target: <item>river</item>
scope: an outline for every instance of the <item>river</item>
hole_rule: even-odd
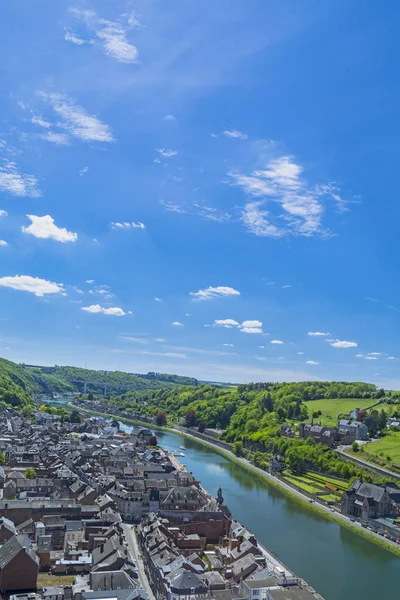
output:
[[[226,504],[235,518],[252,531],[264,546],[273,552],[296,574],[304,578],[327,600],[375,600],[379,598],[397,598],[400,593],[400,559],[373,543],[307,509],[268,484],[265,480],[199,442],[168,432],[157,431],[159,444],[169,450],[177,450],[184,445],[185,458],[179,458],[213,496],[221,485]],[[130,433],[131,427],[120,421],[121,429]]]

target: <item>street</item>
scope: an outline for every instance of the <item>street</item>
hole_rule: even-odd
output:
[[[143,562],[138,545],[135,532],[132,526],[126,523],[121,523],[122,528],[123,528],[128,549],[132,557],[136,561],[138,569],[140,585],[147,592],[149,600],[156,600],[151,588],[149,581],[145,572]]]

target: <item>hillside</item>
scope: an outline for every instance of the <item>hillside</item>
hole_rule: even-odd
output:
[[[101,371],[69,366],[63,366],[43,367],[32,365],[22,365],[24,371],[35,376],[37,378],[43,378],[45,382],[49,378],[55,381],[68,385],[72,390],[83,392],[85,388],[86,381],[86,392],[104,393],[104,387],[107,386],[107,394],[123,393],[130,390],[151,390],[163,388],[171,388],[184,385],[189,386],[197,386],[199,382],[196,379],[192,378],[175,375],[151,372],[147,374],[142,374],[128,373],[120,371]]]

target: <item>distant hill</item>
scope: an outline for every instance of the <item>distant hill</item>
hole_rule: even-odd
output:
[[[135,390],[139,391],[166,388],[172,388],[178,386],[195,386],[199,385],[198,379],[169,374],[150,372],[146,374],[127,373],[120,371],[101,371],[69,366],[62,366],[44,367],[33,365],[21,365],[23,371],[37,378],[43,378],[45,382],[50,381],[62,383],[64,385],[68,385],[71,390],[82,392],[86,390],[87,392],[104,393],[105,386],[107,386],[107,393],[116,393],[120,394],[126,391]]]

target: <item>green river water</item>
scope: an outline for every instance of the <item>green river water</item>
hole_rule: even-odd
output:
[[[216,494],[218,487],[222,488],[225,502],[235,518],[252,531],[261,542],[290,568],[295,574],[304,578],[327,600],[359,600],[394,599],[400,598],[400,559],[378,546],[304,507],[275,488],[269,486],[266,481],[199,442],[168,432],[156,432],[160,445],[170,450],[177,450],[184,445],[185,458],[179,459],[212,495]],[[130,432],[132,427],[120,422],[121,429]]]

